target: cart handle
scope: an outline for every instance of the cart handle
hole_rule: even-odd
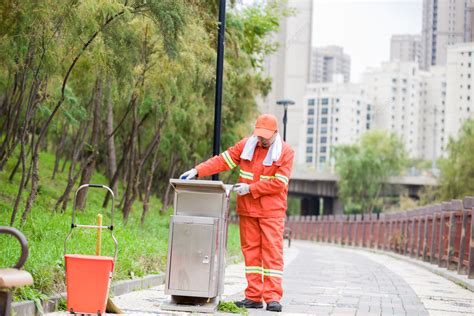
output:
[[[113,233],[114,225],[113,226],[114,214],[114,209],[115,205],[114,200],[115,196],[114,193],[108,186],[100,184],[82,184],[76,191],[74,197],[73,209],[72,218],[71,229],[64,242],[64,255],[68,254],[67,253],[67,243],[71,235],[74,228],[82,228],[99,229],[97,228],[109,229],[115,245],[115,252],[114,256],[115,258],[115,263],[117,259],[118,243]],[[79,191],[88,187],[93,188],[101,188],[106,189],[110,193],[112,197],[111,206],[111,223],[109,226],[87,225],[81,225],[75,224],[75,220],[77,203],[77,196]]]
[[[16,269],[21,269],[25,263],[29,255],[28,244],[27,240],[23,233],[22,233],[18,230],[17,229],[12,227],[0,226],[0,234],[9,234],[15,237],[19,242],[21,246],[21,255],[18,261],[13,268]]]
[[[111,225],[107,227],[108,229],[113,230],[114,210],[114,200],[115,196],[113,191],[107,186],[99,184],[82,184],[76,191],[74,197],[72,221],[71,227],[74,228],[79,226],[75,224],[75,219],[77,203],[77,196],[79,191],[83,189],[91,187],[92,188],[102,188],[108,190],[112,197],[111,210]]]

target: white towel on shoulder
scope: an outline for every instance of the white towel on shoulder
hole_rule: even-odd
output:
[[[282,140],[278,132],[275,140],[270,147],[266,156],[263,162],[263,166],[272,166],[273,162],[278,161],[281,155],[282,151]],[[252,160],[255,148],[258,142],[258,136],[252,135],[247,141],[241,154],[240,158],[247,160]]]

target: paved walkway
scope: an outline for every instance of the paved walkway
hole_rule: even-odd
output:
[[[462,288],[454,283],[415,265],[388,256],[355,249],[298,241],[294,241],[291,248],[285,248],[285,261],[284,296],[282,300],[283,313],[274,313],[278,315],[427,315],[474,315],[474,293]],[[151,289],[135,292],[115,297],[113,301],[129,315],[181,315],[185,313],[173,313],[161,311],[159,306],[169,299],[163,292],[163,285]],[[243,263],[227,267],[226,274],[224,300],[236,300],[242,298],[245,287],[244,268]],[[263,310],[249,310],[249,315],[269,315],[274,314]]]

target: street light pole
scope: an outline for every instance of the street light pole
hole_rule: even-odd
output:
[[[219,11],[219,26],[218,33],[217,54],[216,77],[215,107],[214,126],[213,156],[219,155],[220,151],[220,143],[221,121],[222,93],[223,83],[222,85],[223,77],[224,46],[225,26],[226,0],[220,0]],[[219,180],[218,174],[212,175],[212,180]]]
[[[286,141],[286,133],[287,115],[287,111],[288,105],[294,105],[295,103],[294,101],[287,99],[281,99],[283,100],[278,100],[277,103],[279,105],[283,105],[284,107],[283,126],[284,124],[283,136],[283,140]]]

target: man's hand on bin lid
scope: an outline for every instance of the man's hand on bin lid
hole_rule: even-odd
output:
[[[250,193],[250,186],[248,184],[244,183],[238,183],[234,186],[233,190],[238,193],[236,194],[243,196],[241,195],[245,195],[249,193]]]
[[[190,180],[196,177],[198,173],[198,171],[194,168],[192,169],[187,171],[181,175],[180,175],[179,179],[184,180]]]

